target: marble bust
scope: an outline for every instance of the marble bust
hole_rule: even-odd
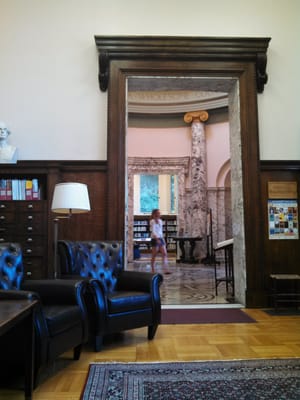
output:
[[[16,147],[9,144],[8,145],[7,139],[10,133],[6,126],[3,122],[0,122],[0,163],[16,163],[17,159],[17,149]]]

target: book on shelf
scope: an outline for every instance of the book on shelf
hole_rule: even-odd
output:
[[[6,181],[5,179],[1,179],[0,182],[0,200],[6,200]]]
[[[41,188],[38,179],[27,180],[25,179],[0,179],[0,200],[41,200]]]
[[[6,180],[6,200],[12,200],[12,181],[13,180],[10,179]]]
[[[25,200],[32,200],[33,198],[33,187],[32,180],[26,180],[25,189]]]
[[[38,179],[32,179],[32,199],[34,200],[38,200],[40,199],[39,192],[39,186]]]

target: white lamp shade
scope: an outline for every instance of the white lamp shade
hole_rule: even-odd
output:
[[[86,184],[69,182],[67,183],[62,183],[56,184],[53,195],[51,210],[55,213],[65,214],[69,214],[84,213],[90,211],[90,204],[87,186]]]

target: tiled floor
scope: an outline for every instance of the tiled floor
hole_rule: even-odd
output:
[[[164,274],[164,280],[161,289],[162,306],[169,306],[175,305],[186,306],[195,306],[211,304],[228,304],[225,284],[221,283],[218,288],[218,296],[215,295],[215,289],[214,266],[199,264],[177,264],[175,258],[169,257],[169,268],[172,273],[169,275]],[[142,258],[133,262],[128,268],[141,271],[151,271],[149,256],[142,256]],[[156,265],[156,272],[163,273],[161,261],[158,257]],[[223,267],[218,265],[217,269],[218,275],[222,275],[223,271]]]

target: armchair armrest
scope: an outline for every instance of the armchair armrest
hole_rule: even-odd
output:
[[[37,293],[29,291],[21,290],[0,290],[0,299],[5,300],[39,300],[39,296]]]
[[[40,301],[35,309],[34,315],[35,335],[36,344],[38,343],[36,346],[38,350],[35,355],[35,359],[38,364],[46,361],[47,357],[47,339],[49,335],[47,324],[44,315]],[[30,291],[22,290],[0,290],[0,300],[36,300],[40,300],[38,293]]]
[[[118,290],[130,290],[137,291],[152,292],[155,286],[159,287],[163,280],[162,275],[158,274],[154,274],[145,272],[131,271],[122,271],[118,277],[118,282],[117,286]]]
[[[65,304],[67,305],[78,304],[79,299],[82,299],[88,284],[88,282],[83,280],[62,280],[60,279],[52,280],[33,280],[27,281],[22,285],[22,289],[33,291],[38,293],[41,299],[42,303],[46,305],[57,304]]]

